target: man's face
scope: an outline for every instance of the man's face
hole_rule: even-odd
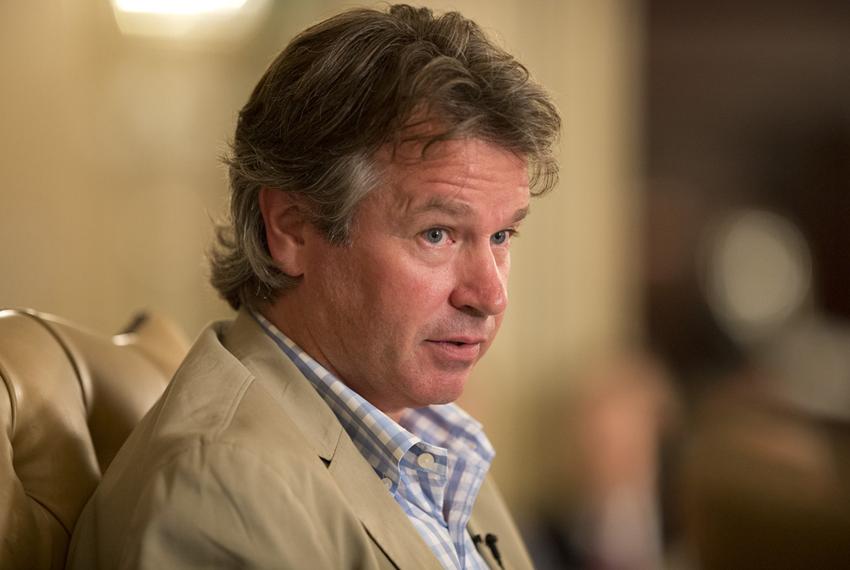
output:
[[[381,153],[378,159],[384,168],[382,183],[361,202],[352,226],[350,246],[332,246],[310,227],[311,239],[306,240],[303,280],[299,287],[302,330],[298,340],[306,351],[379,409],[395,416],[406,408],[453,401],[461,395],[467,376],[494,339],[506,308],[511,239],[529,206],[528,176],[525,162],[513,154],[494,145],[473,139],[439,143],[423,158],[408,158]]]

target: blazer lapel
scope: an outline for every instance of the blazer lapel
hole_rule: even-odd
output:
[[[257,381],[261,382],[295,423],[313,449],[328,465],[329,472],[349,502],[352,509],[374,541],[399,569],[441,569],[439,562],[402,509],[388,491],[367,461],[362,456],[334,414],[307,379],[244,309],[225,334],[225,345],[254,375]]]
[[[497,536],[497,545],[502,561],[502,566],[498,565],[489,546],[482,542],[478,547],[479,552],[489,566],[495,569],[503,567],[509,570],[533,570],[533,565],[524,544],[499,492],[489,475],[485,479],[480,490],[467,528],[472,536],[480,535],[483,540],[488,533]]]
[[[351,506],[372,538],[399,569],[420,568],[442,568],[435,556],[409,519],[347,435],[345,434],[340,439],[336,452],[329,466],[329,471],[349,501]]]

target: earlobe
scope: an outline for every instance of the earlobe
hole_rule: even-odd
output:
[[[292,277],[300,277],[304,271],[302,260],[304,245],[304,233],[306,222],[303,207],[297,199],[287,192],[270,188],[262,187],[259,194],[259,204],[265,225],[266,238],[270,254],[282,272]]]

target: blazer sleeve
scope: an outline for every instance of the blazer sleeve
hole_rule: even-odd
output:
[[[126,541],[121,549],[118,567],[140,569],[233,567],[246,568],[336,568],[345,564],[333,558],[335,552],[326,529],[315,519],[316,499],[311,494],[293,490],[285,477],[263,461],[254,452],[227,443],[217,442],[197,445],[183,451],[155,472],[140,495],[128,526]]]

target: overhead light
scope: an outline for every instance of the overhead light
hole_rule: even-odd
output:
[[[179,40],[181,45],[205,45],[238,43],[253,32],[265,18],[270,4],[269,0],[111,0],[117,25],[124,35],[164,39]]]
[[[175,15],[196,15],[220,12],[230,12],[237,11],[245,5],[248,0],[115,0],[114,3],[117,9],[127,13]]]

